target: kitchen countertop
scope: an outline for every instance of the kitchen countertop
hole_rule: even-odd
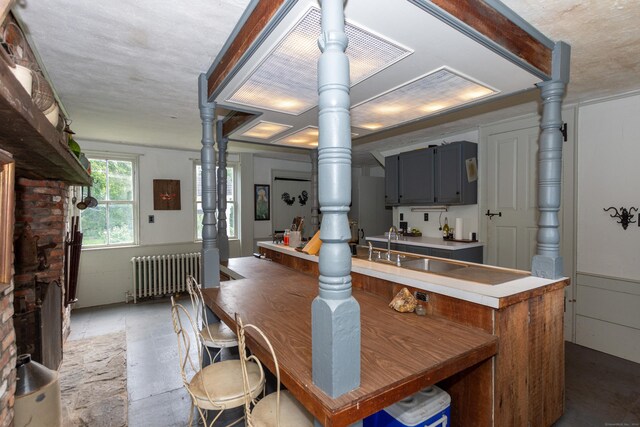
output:
[[[392,239],[391,243],[425,247],[449,250],[457,250],[484,246],[484,244],[480,242],[470,242],[448,241],[438,237],[423,237],[425,236],[418,237],[400,236],[400,240]],[[366,240],[387,243],[388,239],[385,235],[381,235],[379,236],[370,236],[366,237]]]
[[[495,285],[489,285],[454,277],[448,277],[444,275],[422,271],[413,270],[379,262],[369,261],[365,259],[352,258],[352,271],[369,276],[425,290],[494,308],[501,308],[521,299],[532,292],[547,286],[557,284],[564,287],[567,278],[547,279],[527,275],[520,278]],[[315,255],[310,255],[297,251],[293,248],[279,244],[268,242],[258,242],[258,246],[318,263],[319,257]],[[515,270],[464,262],[473,267],[494,269],[498,271],[512,272]],[[519,294],[523,294],[521,298]]]

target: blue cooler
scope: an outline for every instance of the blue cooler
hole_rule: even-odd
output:
[[[432,386],[417,393],[386,408],[368,417],[363,420],[363,427],[449,427],[451,398],[446,392],[436,386]]]

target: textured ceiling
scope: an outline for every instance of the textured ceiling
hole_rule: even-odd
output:
[[[57,92],[73,121],[72,127],[81,138],[196,149],[200,146],[200,124],[197,106],[196,80],[199,73],[206,71],[231,32],[249,0],[194,0],[187,2],[143,0],[76,1],[72,0],[22,0],[16,8],[40,54]],[[551,39],[565,41],[572,46],[571,77],[566,103],[575,103],[640,89],[640,32],[636,29],[640,18],[640,5],[637,0],[502,0],[505,4]],[[355,140],[354,162],[372,161],[368,152],[438,136],[514,115],[537,111],[536,94],[526,94],[510,101],[507,109],[490,112],[480,108],[469,113],[452,115],[453,121],[431,120],[427,129],[414,129],[401,137],[384,135],[383,140],[362,144]]]

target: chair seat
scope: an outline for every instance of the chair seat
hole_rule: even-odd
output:
[[[208,347],[222,348],[235,347],[239,345],[235,334],[227,325],[222,322],[216,322],[208,325],[208,327],[203,327],[200,332],[204,345]]]
[[[240,360],[229,360],[210,364],[194,375],[189,383],[188,388],[197,401],[196,405],[202,409],[212,410],[232,408],[244,405],[244,391],[243,384],[242,369]],[[249,363],[247,366],[250,393],[253,398],[257,397],[262,391],[264,386],[264,379],[260,380],[260,368],[254,363]],[[209,392],[208,398],[205,389]]]
[[[276,399],[277,393],[271,393],[259,401],[251,412],[251,417],[254,427],[306,427],[306,426],[313,427],[314,423],[312,415],[287,391],[280,391],[280,424],[277,426],[276,421],[276,409],[277,401]]]

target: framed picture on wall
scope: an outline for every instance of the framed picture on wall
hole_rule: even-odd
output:
[[[254,184],[254,220],[259,221],[270,220],[270,186],[263,184]]]
[[[181,210],[180,180],[153,179],[153,190],[154,210]]]

